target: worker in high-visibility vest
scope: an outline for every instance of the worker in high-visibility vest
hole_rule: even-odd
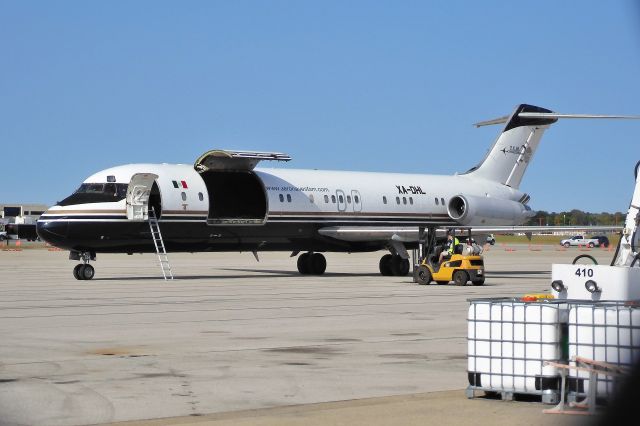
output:
[[[455,247],[459,244],[459,240],[455,236],[453,230],[447,230],[447,240],[445,246],[443,250],[440,254],[438,265],[440,265],[445,258],[450,258],[454,251]]]

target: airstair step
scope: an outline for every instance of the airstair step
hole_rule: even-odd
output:
[[[173,276],[169,260],[167,255],[159,224],[154,211],[152,208],[148,217],[148,221],[151,233],[151,237],[154,243],[155,250],[159,260],[162,273],[165,280],[169,279],[173,280]]]

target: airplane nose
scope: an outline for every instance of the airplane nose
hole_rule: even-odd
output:
[[[36,231],[41,240],[55,246],[61,245],[67,238],[68,232],[68,221],[52,221],[38,220],[36,226]]]

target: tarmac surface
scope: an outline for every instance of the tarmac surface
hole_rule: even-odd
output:
[[[550,406],[539,403],[466,398],[467,374],[466,343],[468,298],[517,296],[548,291],[551,263],[570,263],[577,254],[591,254],[601,263],[608,263],[614,252],[593,249],[588,253],[551,246],[529,247],[525,245],[497,246],[485,253],[487,280],[485,286],[416,285],[410,277],[381,277],[376,269],[382,252],[366,254],[327,254],[327,273],[322,276],[300,276],[288,253],[262,253],[258,264],[250,253],[168,254],[177,280],[164,282],[155,255],[99,255],[93,281],[75,281],[71,272],[75,263],[67,259],[68,253],[43,249],[0,251],[0,425],[80,425],[133,421],[135,425],[218,424],[266,425],[285,424],[488,424],[572,424],[583,417],[541,413]]]

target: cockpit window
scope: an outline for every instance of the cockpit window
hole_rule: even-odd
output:
[[[125,198],[127,192],[128,184],[120,183],[83,183],[72,195],[59,202],[58,205],[63,206],[75,204],[97,203],[104,202],[116,202]]]

